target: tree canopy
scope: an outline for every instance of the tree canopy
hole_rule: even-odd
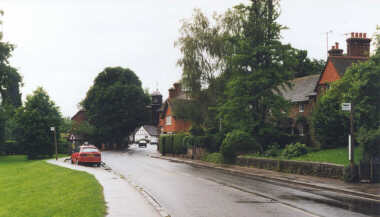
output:
[[[50,98],[45,90],[40,87],[34,91],[32,95],[27,96],[25,105],[16,110],[16,119],[18,131],[17,138],[18,142],[23,145],[29,159],[34,159],[47,156],[51,156],[54,152],[54,139],[53,134],[50,130],[50,127],[55,127],[56,129],[58,140],[60,136],[60,127],[62,123],[62,118],[58,108]]]
[[[126,143],[125,139],[127,139],[128,135],[140,125],[144,124],[149,118],[149,114],[147,108],[149,101],[149,97],[144,92],[139,79],[133,71],[127,68],[115,67],[109,67],[100,73],[96,78],[93,85],[87,93],[86,98],[80,103],[86,111],[89,119],[89,123],[95,127],[96,139],[98,143],[113,144],[121,145]]]

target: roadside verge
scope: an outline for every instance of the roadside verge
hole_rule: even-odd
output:
[[[162,216],[154,206],[144,197],[143,193],[140,193],[141,190],[135,188],[122,177],[115,173],[110,169],[73,165],[69,163],[64,162],[64,159],[59,159],[58,161],[52,160],[48,160],[47,162],[55,165],[72,169],[86,172],[92,174],[98,181],[103,187],[104,197],[107,204],[107,217],[136,217],[147,216],[158,217]]]

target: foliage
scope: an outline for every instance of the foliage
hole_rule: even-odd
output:
[[[365,128],[361,128],[358,134],[358,140],[359,144],[363,146],[365,155],[364,157],[368,160],[374,157],[379,156],[380,156],[380,128],[376,129],[366,130]]]
[[[126,143],[124,140],[136,127],[141,125],[149,120],[149,114],[146,107],[149,102],[149,97],[144,92],[141,86],[141,82],[134,72],[127,68],[116,67],[112,68],[109,67],[100,73],[96,78],[93,85],[87,93],[86,97],[81,103],[83,107],[87,112],[89,121],[96,129],[95,133],[98,141],[98,143],[117,144],[122,144]]]
[[[58,108],[53,101],[51,101],[47,93],[40,87],[34,91],[32,95],[27,96],[26,102],[24,107],[20,107],[17,111],[16,114],[17,125],[19,130],[17,141],[25,147],[25,151],[29,159],[34,159],[45,156],[52,156],[54,149],[54,139],[53,132],[50,131],[50,127],[55,127],[56,129],[57,141],[60,137],[60,128],[62,121],[61,115]]]
[[[9,43],[2,42],[0,40],[0,92],[4,103],[12,105],[16,107],[21,106],[21,94],[19,89],[22,84],[22,76],[18,73],[16,69],[10,66],[8,60],[11,56],[11,52],[14,50],[15,46]]]
[[[192,125],[192,126],[189,131],[191,134],[191,135],[198,136],[203,136],[205,134],[203,128],[198,125]]]
[[[243,8],[248,14],[247,20],[243,22],[243,33],[234,46],[235,50],[234,54],[229,62],[231,66],[231,77],[227,84],[224,92],[226,100],[221,105],[218,110],[224,126],[231,129],[243,129],[253,135],[261,146],[261,153],[265,150],[268,143],[267,139],[276,134],[277,131],[274,126],[275,120],[287,116],[282,112],[286,111],[289,106],[288,102],[278,94],[279,88],[290,84],[288,82],[293,76],[293,70],[295,66],[297,51],[290,46],[282,44],[280,40],[280,31],[285,28],[276,22],[279,15],[279,5],[278,1],[267,0],[265,1],[252,1],[251,5]]]
[[[96,141],[94,138],[96,131],[95,127],[92,125],[87,121],[86,121],[79,122],[72,122],[71,132],[75,134],[75,135],[79,135],[84,141],[88,141],[91,143],[95,143]]]
[[[263,155],[266,157],[276,157],[280,155],[281,153],[281,152],[280,148],[278,144],[273,144],[267,147],[269,148],[265,151]]]
[[[218,164],[222,164],[224,162],[223,155],[221,153],[217,152],[209,154],[208,154],[203,157],[202,160],[204,160],[204,161]]]
[[[298,143],[294,143],[296,144],[290,144],[285,147],[282,153],[282,155],[286,158],[290,159],[291,158],[297,157],[303,155],[305,155],[307,152],[306,145],[304,144]]]
[[[184,145],[184,139],[186,136],[186,134],[182,133],[181,133],[173,136],[173,154],[186,154],[187,152],[187,147],[185,143]]]
[[[0,188],[0,205],[0,216],[16,216],[20,217],[39,216],[57,216],[74,217],[81,216],[102,217],[106,215],[106,205],[104,199],[102,186],[96,180],[93,176],[87,173],[64,168],[51,165],[43,161],[27,161],[25,156],[0,156],[0,174],[7,174],[0,176],[0,186],[7,186]]]
[[[342,111],[340,105],[342,101],[340,98],[339,93],[336,91],[334,85],[329,91],[319,99],[317,104],[312,114],[312,123],[316,138],[321,144],[321,148],[330,148],[343,147],[347,145],[349,130],[349,119],[346,113]]]
[[[246,132],[239,130],[233,130],[232,132],[228,133],[223,141],[220,151],[225,159],[228,161],[234,161],[238,152],[246,152],[251,151],[257,149],[257,145],[255,140]]]
[[[305,50],[298,50],[295,54],[297,62],[294,68],[295,76],[296,77],[301,77],[314,74],[320,74],[323,70],[326,64],[326,61],[322,60],[313,59],[313,60],[307,57],[307,51]]]

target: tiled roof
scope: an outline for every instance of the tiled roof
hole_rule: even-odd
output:
[[[291,87],[280,87],[280,93],[285,99],[290,101],[293,102],[300,102],[309,100],[309,96],[316,96],[315,89],[320,76],[319,74],[315,75],[311,75],[298,78],[295,79],[291,81]]]
[[[143,126],[146,131],[152,136],[156,136],[160,135],[158,128],[155,126],[149,125],[145,125]]]
[[[368,58],[364,57],[346,56],[331,56],[333,57],[329,57],[329,58],[340,76],[342,77],[347,69],[349,67],[354,63],[355,63],[368,60]]]

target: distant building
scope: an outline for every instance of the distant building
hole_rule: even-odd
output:
[[[78,111],[71,119],[73,123],[78,125],[88,120],[88,118],[86,114],[85,110],[82,109]],[[71,132],[69,137],[69,141],[70,141],[76,146],[81,145],[85,142],[81,135],[76,134],[72,132]]]
[[[147,125],[143,125],[135,131],[134,137],[134,141],[137,142],[140,140],[147,140],[152,144],[157,144],[160,133],[157,127],[158,126]]]
[[[169,89],[169,98],[165,101],[161,107],[160,111],[159,128],[161,134],[173,134],[181,132],[186,132],[190,129],[191,125],[191,121],[187,121],[177,118],[173,112],[174,107],[175,105],[174,101],[180,102],[181,101],[189,100],[189,98],[186,93],[182,90],[181,85],[181,83],[177,82],[178,83],[174,83],[173,87]]]

